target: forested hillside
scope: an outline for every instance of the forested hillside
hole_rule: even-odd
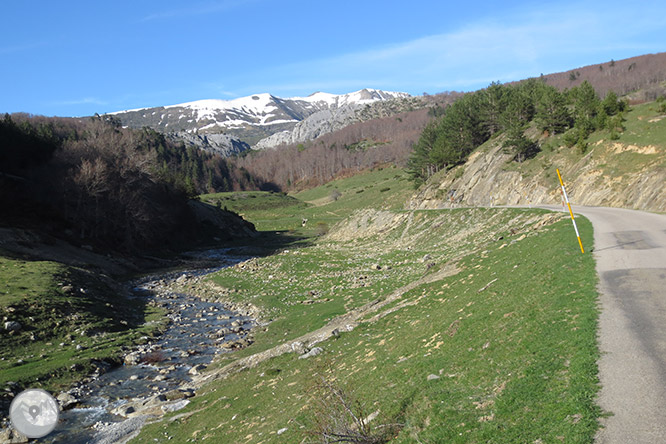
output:
[[[587,138],[594,130],[607,129],[611,132],[611,138],[617,138],[617,134],[623,130],[624,112],[628,106],[611,90],[602,101],[590,83],[586,81],[579,85],[563,92],[539,79],[532,79],[515,85],[507,86],[495,83],[483,90],[468,94],[448,107],[441,118],[432,121],[427,125],[416,144],[408,162],[409,172],[418,185],[439,171],[463,163],[474,150],[492,137],[501,133],[505,135],[504,148],[514,153],[514,158],[518,163],[537,154],[542,149],[538,139],[564,133],[563,142],[568,147],[575,147],[581,152],[587,151]],[[537,130],[537,136],[532,138],[526,134],[529,127]]]
[[[150,129],[138,130],[122,129],[116,119],[98,116],[86,119],[70,119],[35,117],[24,115],[5,115],[0,122],[0,204],[3,208],[0,223],[10,226],[38,228],[83,242],[96,244],[124,251],[134,251],[177,244],[196,235],[197,227],[187,203],[189,198],[202,192],[262,187],[263,183],[254,181],[247,172],[230,167],[224,159],[198,150],[171,143],[164,136]]]

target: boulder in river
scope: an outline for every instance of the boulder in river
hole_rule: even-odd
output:
[[[72,408],[80,401],[69,392],[64,392],[59,394],[56,398],[60,405],[63,410],[67,410]]]
[[[131,352],[124,357],[124,363],[127,365],[137,365],[140,363],[141,359],[141,353],[139,352]]]

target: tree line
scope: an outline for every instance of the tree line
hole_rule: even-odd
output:
[[[66,233],[82,242],[103,245],[113,249],[131,252],[177,244],[196,236],[197,227],[187,203],[189,198],[200,193],[244,189],[256,189],[268,185],[254,179],[248,172],[234,167],[221,157],[171,142],[161,134],[149,129],[135,130],[122,128],[119,121],[112,116],[98,116],[83,119],[51,118],[22,114],[6,115],[0,122],[0,223],[12,226],[37,227],[61,234]]]
[[[501,134],[505,135],[504,147],[513,152],[515,160],[522,161],[535,155],[541,150],[538,142],[528,137],[525,130],[533,126],[546,136],[564,133],[563,140],[568,147],[577,146],[583,153],[587,147],[585,141],[592,131],[605,128],[611,131],[611,138],[615,138],[618,132],[623,130],[622,123],[627,104],[610,90],[602,101],[588,81],[563,92],[539,79],[530,79],[521,83],[507,86],[499,83],[493,83],[485,89],[465,95],[446,108],[441,115],[428,123],[415,144],[407,164],[409,173],[416,184],[420,184],[439,171],[463,163],[471,152],[491,138]]]

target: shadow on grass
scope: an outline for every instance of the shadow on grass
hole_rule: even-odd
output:
[[[238,250],[239,253],[260,256],[269,256],[285,249],[294,248],[301,248],[311,246],[316,242],[317,236],[313,234],[300,233],[289,230],[280,230],[278,231],[259,231],[255,237],[238,239],[231,242],[226,243],[225,247],[234,250]]]

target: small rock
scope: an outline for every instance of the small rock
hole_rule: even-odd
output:
[[[196,375],[200,374],[200,372],[206,368],[206,365],[200,364],[197,365],[192,367],[188,372],[188,374],[192,375]]]
[[[280,435],[287,431],[289,429],[286,427],[284,428],[282,428],[277,431],[277,435]]]
[[[72,395],[72,393],[64,392],[59,394],[56,398],[60,405],[63,410],[69,409],[75,406],[79,402],[77,398]]]
[[[304,354],[308,352],[308,350],[302,342],[297,341],[291,344],[292,353],[293,352],[299,354]]]
[[[140,363],[141,355],[139,352],[132,352],[130,353],[124,357],[124,363],[127,365],[137,365]]]
[[[5,443],[27,443],[29,442],[27,437],[19,432],[10,428],[0,430],[0,442]]]
[[[130,414],[136,412],[136,408],[130,405],[122,405],[112,410],[111,413],[122,416],[126,417]]]
[[[429,381],[431,380],[435,380],[440,379],[440,376],[433,374],[431,374],[427,376],[427,380]]]
[[[161,410],[165,413],[173,412],[181,409],[188,405],[190,402],[190,400],[184,399],[171,404],[162,406]]]
[[[4,329],[8,331],[17,331],[21,329],[22,327],[21,323],[20,323],[16,321],[6,321],[4,324]]]
[[[187,274],[183,274],[178,278],[176,279],[176,283],[183,283],[189,279],[191,278],[191,276]]]
[[[298,357],[300,358],[297,359],[306,359],[321,354],[324,350],[320,347],[314,347],[308,352]]]
[[[194,397],[195,393],[194,389],[176,389],[165,393],[166,399],[170,401],[184,399]]]

